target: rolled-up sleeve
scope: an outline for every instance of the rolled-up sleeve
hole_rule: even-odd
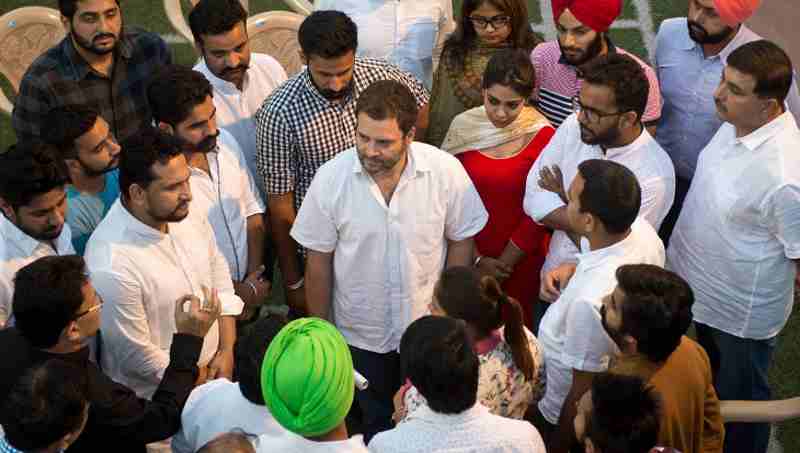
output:
[[[540,188],[538,184],[538,179],[541,169],[547,166],[558,165],[563,168],[562,153],[565,137],[571,132],[567,119],[561,127],[557,129],[555,135],[544,149],[531,168],[527,176],[525,193],[523,201],[524,211],[534,220],[539,222],[553,211],[565,205],[558,195]],[[564,181],[566,191],[567,182]]]
[[[448,240],[455,241],[460,241],[474,236],[483,229],[488,220],[488,214],[474,185],[463,167],[456,159],[451,157],[454,164],[449,170],[452,185],[448,202],[448,206],[445,223],[445,235]]]
[[[326,202],[331,196],[326,187],[326,180],[318,173],[312,181],[295,220],[290,233],[292,238],[305,248],[319,252],[328,253],[334,251],[338,240],[338,235],[335,222],[330,209]]]

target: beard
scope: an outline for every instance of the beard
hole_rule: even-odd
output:
[[[577,48],[569,48],[562,45],[560,41],[558,41],[562,55],[569,64],[573,66],[581,66],[600,55],[602,47],[604,36],[598,32],[595,38],[592,42],[591,41],[585,50]],[[579,57],[571,57],[567,55],[567,51],[579,52]]]
[[[606,314],[606,308],[604,304],[600,309],[601,319],[601,323],[603,328],[608,335],[614,342],[621,351],[623,347],[623,342],[622,340],[624,335],[621,328],[618,330],[613,328],[608,324]]]
[[[734,28],[727,26],[721,31],[715,34],[709,34],[705,28],[695,21],[689,20],[687,25],[690,38],[698,44],[718,44],[724,41],[731,36],[735,32]]]
[[[96,55],[105,55],[115,50],[118,43],[118,37],[111,33],[105,33],[97,35],[90,41],[87,40],[71,31],[70,34],[76,44],[83,49]],[[106,37],[114,38],[114,45],[107,48],[101,48],[96,45],[95,42],[102,38],[108,38]]]
[[[332,101],[339,100],[344,98],[352,91],[354,84],[353,78],[342,90],[336,91],[329,89],[322,89],[314,82],[313,77],[310,77],[312,83],[316,88],[319,93],[325,98]]]
[[[620,134],[618,127],[613,127],[601,133],[597,133],[580,123],[581,139],[586,145],[596,145],[605,146],[612,145],[618,141]]]
[[[376,175],[390,172],[402,159],[408,152],[408,145],[404,145],[404,146],[400,153],[398,154],[396,159],[388,158],[369,158],[364,156],[361,152],[356,152],[363,169],[370,175]]]
[[[188,216],[189,210],[188,212],[189,202],[182,202],[177,205],[175,209],[168,213],[162,213],[157,211],[153,209],[149,210],[148,215],[154,220],[158,222],[162,222],[175,223],[181,221]]]
[[[205,154],[214,150],[217,145],[217,140],[220,133],[218,129],[216,134],[208,136],[196,144],[193,143],[177,135],[173,135],[178,142],[181,148],[185,152],[200,152]]]
[[[34,230],[30,228],[23,224],[14,223],[22,232],[34,239],[40,241],[53,241],[59,237],[63,229],[63,223],[57,226],[49,227],[43,230]]]
[[[100,176],[111,171],[117,169],[119,162],[119,157],[117,156],[108,163],[105,167],[99,168],[93,167],[85,162],[79,157],[77,159],[81,166],[83,171],[84,175],[91,178]]]

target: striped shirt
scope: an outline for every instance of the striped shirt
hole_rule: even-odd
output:
[[[380,60],[356,58],[353,73],[353,91],[340,102],[333,102],[322,96],[314,85],[307,69],[298,74],[276,89],[256,113],[257,133],[257,149],[256,160],[259,177],[264,178],[267,193],[274,194],[294,193],[295,210],[298,210],[317,169],[340,152],[355,145],[356,114],[355,110],[357,97],[372,83],[381,80],[396,80],[406,85],[415,97],[420,108],[428,103],[429,94],[420,81],[390,64]]]
[[[69,36],[36,59],[27,70],[22,80],[12,115],[12,125],[19,141],[38,138],[46,125],[42,124],[43,119],[48,111],[59,106],[80,104],[95,108],[106,121],[117,140],[121,142],[133,135],[152,118],[146,95],[147,81],[157,69],[172,62],[172,57],[165,43],[158,35],[131,27],[125,27],[117,44],[113,70],[110,78],[95,71],[77,52]]]
[[[582,81],[579,77],[576,67],[571,65],[563,58],[559,44],[557,40],[540,44],[531,52],[531,59],[535,72],[538,96],[537,105],[539,109],[548,119],[554,127],[558,127],[568,116],[577,110],[577,101]],[[646,107],[643,117],[643,123],[648,124],[658,121],[661,115],[662,101],[658,80],[655,71],[639,58],[620,48],[615,47],[611,41],[607,38],[608,51],[630,56],[641,65],[649,82],[650,88]]]

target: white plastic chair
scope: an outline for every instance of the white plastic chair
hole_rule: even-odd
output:
[[[271,11],[258,14],[247,19],[247,27],[251,51],[268,54],[280,62],[289,77],[299,72],[304,66],[299,54],[298,30],[305,16],[295,13],[284,11]]]
[[[293,10],[299,14],[306,16],[310,14],[313,10],[313,5],[311,1],[305,0],[284,0],[287,5]]]
[[[183,0],[164,0],[164,8],[169,21],[178,34],[188,41],[190,43],[195,43],[189,26],[183,13],[181,2]],[[249,12],[249,0],[239,0],[245,10]],[[192,6],[195,6],[199,0],[189,0]]]
[[[32,62],[44,52],[62,40],[66,33],[60,20],[60,15],[57,10],[44,7],[32,6],[18,8],[0,16],[0,69],[0,73],[10,82],[15,95],[18,91],[20,83],[26,71]],[[13,105],[7,96],[0,89],[0,110],[8,114],[12,113]]]

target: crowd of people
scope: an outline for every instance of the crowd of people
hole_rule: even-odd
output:
[[[294,452],[767,453],[771,421],[800,416],[799,398],[772,402],[767,375],[777,338],[792,311],[800,255],[800,96],[792,64],[785,52],[746,27],[760,0],[689,0],[687,15],[661,23],[652,65],[613,44],[607,32],[622,10],[622,0],[550,0],[558,39],[544,43],[531,31],[525,0],[465,0],[456,18],[450,1],[319,1],[297,32],[304,68],[290,78],[274,57],[250,51],[246,12],[238,0],[199,0],[187,17],[200,59],[193,68],[176,65],[161,37],[126,23],[120,0],[58,0],[67,37],[33,62],[22,80],[11,120],[18,141],[0,155],[0,347],[1,452]],[[286,317],[263,306],[277,287],[286,299]]]

